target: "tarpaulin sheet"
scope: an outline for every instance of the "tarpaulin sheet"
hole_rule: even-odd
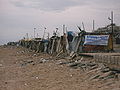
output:
[[[109,35],[85,35],[85,40],[84,45],[108,45],[108,43]]]

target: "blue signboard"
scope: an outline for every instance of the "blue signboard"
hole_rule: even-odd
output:
[[[108,43],[109,35],[85,35],[85,40],[84,45],[108,45]]]

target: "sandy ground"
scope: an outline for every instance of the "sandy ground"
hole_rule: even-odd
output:
[[[96,69],[83,71],[82,69],[78,68],[72,68],[68,66],[68,64],[61,64],[59,63],[67,61],[66,59],[62,59],[54,60],[56,59],[46,54],[37,54],[33,52],[31,52],[24,48],[18,47],[4,46],[0,46],[0,90],[120,90],[120,80],[115,78],[105,79],[92,79],[90,78],[98,73],[102,76],[106,75],[108,73],[104,73],[104,74],[100,72]],[[91,59],[86,58],[89,60]]]

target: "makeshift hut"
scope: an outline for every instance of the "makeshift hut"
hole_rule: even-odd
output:
[[[104,52],[109,51],[113,49],[113,44],[111,43],[113,43],[112,39],[112,35],[108,34],[100,33],[102,34],[94,33],[86,33],[85,35],[85,39],[83,47],[83,51],[86,52]]]

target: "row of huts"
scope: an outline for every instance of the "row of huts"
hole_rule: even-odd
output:
[[[69,32],[65,33],[61,36],[57,36],[57,34],[53,35],[51,38],[47,39],[38,38],[28,39],[23,39],[19,41],[18,45],[28,48],[35,51],[36,52],[44,52],[49,54],[53,54],[55,55],[61,53],[66,53],[68,54],[73,53],[90,52],[108,52],[112,50],[113,50],[113,45],[112,36],[111,34],[99,33],[90,33],[86,32],[83,30],[82,30],[76,35],[71,31],[67,31]]]

